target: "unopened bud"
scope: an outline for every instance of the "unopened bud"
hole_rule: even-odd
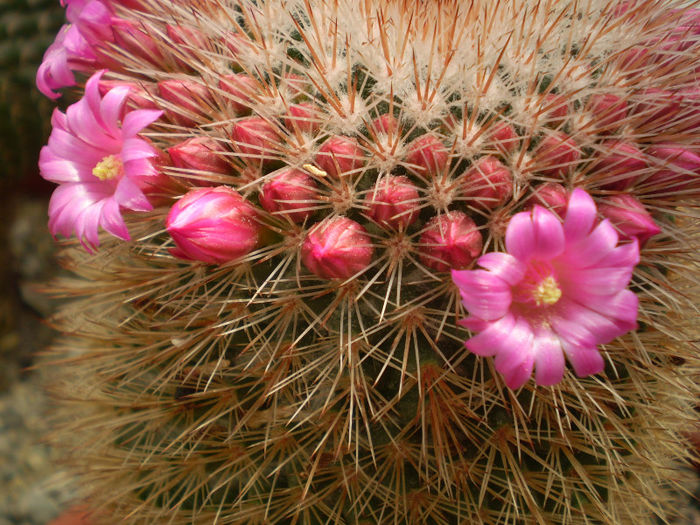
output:
[[[556,214],[562,219],[566,212],[568,206],[569,194],[565,188],[560,184],[551,182],[547,182],[536,187],[533,194],[529,197],[525,204],[525,209],[529,209],[536,204],[550,210]]]
[[[270,161],[274,158],[280,143],[280,137],[275,127],[266,120],[259,117],[249,117],[238,121],[232,127],[231,137],[235,144],[236,149],[250,162],[257,163],[265,163]]]
[[[389,175],[381,178],[370,192],[367,199],[368,215],[376,222],[396,229],[405,228],[415,222],[418,217],[419,207],[419,195],[417,189],[406,176],[393,176]]]
[[[558,94],[548,93],[542,102],[543,115],[545,123],[554,128],[561,127],[568,116],[569,110],[569,99],[566,97]]]
[[[333,136],[324,142],[315,157],[316,165],[328,174],[337,177],[341,175],[350,173],[362,168],[365,162],[364,153],[355,139],[350,137],[342,136]]]
[[[135,83],[101,79],[99,83],[99,88],[100,94],[104,97],[108,91],[116,87],[128,87],[129,91],[127,103],[131,108],[138,109],[159,109],[151,94],[144,85]]]
[[[645,180],[645,185],[655,186],[662,191],[685,189],[691,187],[697,188],[700,184],[700,156],[683,146],[675,144],[660,144],[648,148],[647,153],[656,160],[657,171]]]
[[[171,41],[172,49],[177,50],[177,54],[174,53],[177,64],[186,69],[192,69],[192,65],[189,61],[181,59],[178,54],[185,54],[196,59],[198,58],[198,53],[194,50],[199,50],[200,54],[208,49],[208,40],[202,32],[192,27],[188,27],[180,25],[166,25],[166,32]]]
[[[517,150],[520,145],[520,139],[512,125],[505,122],[500,122],[495,125],[490,133],[490,137],[491,141],[500,152],[506,155],[511,155]]]
[[[544,138],[537,148],[535,154],[535,160],[536,170],[548,176],[564,176],[579,160],[581,156],[581,150],[572,137],[562,132],[554,132]]]
[[[661,232],[661,230],[644,207],[636,198],[629,194],[618,194],[607,197],[604,201],[599,204],[598,209],[602,216],[610,220],[618,231],[621,240],[628,240],[636,237],[641,245],[645,244],[649,238]]]
[[[382,133],[386,135],[395,135],[399,131],[400,127],[399,121],[395,117],[390,114],[383,114],[377,118],[372,121],[371,126],[375,133]]]
[[[592,169],[595,174],[603,182],[602,187],[607,189],[624,190],[630,187],[637,179],[648,171],[648,166],[643,153],[634,145],[626,142],[616,141],[608,141],[603,143],[605,150],[597,157]]]
[[[495,157],[489,155],[480,159],[465,173],[462,194],[467,199],[468,203],[480,208],[493,209],[503,204],[512,195],[513,187],[512,175],[509,169]]]
[[[406,159],[408,169],[422,176],[435,175],[445,171],[449,161],[449,152],[443,143],[435,135],[426,134],[416,139],[409,144]]]
[[[329,279],[347,279],[365,270],[371,262],[373,251],[371,240],[362,226],[351,219],[342,216],[338,216],[320,222],[310,230],[303,244],[301,253],[302,261],[306,268],[319,277]]]
[[[200,136],[185,140],[167,150],[172,160],[173,166],[183,169],[194,170],[219,174],[226,175],[231,173],[231,167],[223,154],[227,152],[226,148],[217,141],[210,137],[206,136]]]
[[[312,103],[306,102],[290,105],[288,109],[287,114],[284,118],[284,122],[286,127],[291,130],[297,129],[301,132],[305,133],[316,134],[319,130],[320,126],[318,109]]]
[[[594,94],[589,99],[587,105],[587,111],[596,130],[602,132],[611,132],[617,130],[620,126],[626,122],[628,109],[626,101],[615,95],[609,94]]]
[[[286,216],[293,222],[302,223],[314,213],[314,206],[318,204],[318,194],[316,184],[312,178],[302,171],[294,168],[284,168],[263,185],[259,198],[261,206],[267,211],[274,214],[282,214]]]
[[[256,221],[256,211],[242,196],[229,187],[220,186],[215,188],[203,188],[190,191],[170,209],[166,222],[166,227],[177,246],[171,250],[172,255],[184,259],[201,261],[212,264],[220,264],[239,259],[249,254],[257,246],[260,227]]]
[[[110,24],[112,32],[114,36],[114,42],[119,49],[127,52],[139,61],[151,64],[155,66],[162,66],[164,60],[159,47],[157,43],[152,36],[140,29],[144,26],[129,20],[113,17]],[[107,57],[107,63],[115,61]],[[123,69],[125,64],[120,64]]]
[[[212,103],[211,94],[206,86],[198,82],[192,80],[176,79],[171,79],[158,82],[158,90],[161,97],[175,107],[166,106],[166,115],[174,122],[185,127],[195,127],[197,123],[204,120],[208,110]]]
[[[466,269],[481,252],[482,246],[482,238],[473,220],[464,213],[457,211],[451,211],[446,214],[433,217],[428,223],[419,241],[421,253],[420,258],[421,263],[428,267],[437,271],[446,271],[450,269]]]
[[[253,94],[260,90],[258,82],[244,73],[237,74],[229,74],[222,76],[219,82],[219,88],[231,95],[228,99],[232,110],[237,115],[242,115],[250,113]]]
[[[681,106],[682,96],[669,91],[655,88],[649,88],[642,92],[640,100],[632,107],[630,112],[636,119],[637,125],[650,128],[656,128],[662,126],[666,127],[672,122],[681,111]]]

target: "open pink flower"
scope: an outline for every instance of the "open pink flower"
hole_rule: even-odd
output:
[[[110,233],[127,241],[130,237],[120,210],[147,211],[153,209],[140,187],[145,179],[158,175],[150,159],[158,153],[146,140],[138,138],[137,133],[159,118],[162,112],[157,110],[140,110],[124,112],[124,106],[129,93],[128,87],[117,87],[110,90],[102,98],[98,90],[103,70],[94,74],[86,84],[84,98],[69,107],[65,114],[55,109],[52,118],[53,129],[47,145],[41,149],[39,164],[41,175],[46,179],[59,184],[49,202],[49,229],[53,235],[60,234],[67,237],[74,233],[88,250],[99,245],[98,227],[101,226]]]
[[[63,26],[59,31],[54,41],[45,52],[42,62],[37,71],[36,82],[38,89],[49,98],[55,99],[61,96],[55,90],[77,84],[73,71],[89,71],[94,70],[98,61],[98,56],[95,49],[97,45],[111,40],[111,23],[113,10],[109,1],[93,0],[67,0],[60,3],[66,7],[66,17],[70,23]]]
[[[480,356],[495,356],[495,366],[510,388],[518,388],[526,382],[535,367],[535,381],[541,385],[554,385],[563,378],[566,356],[579,377],[603,371],[604,360],[596,348],[635,328],[638,305],[637,295],[626,289],[639,256],[638,240],[618,246],[618,234],[607,219],[596,225],[596,207],[591,197],[582,189],[572,191],[563,225],[555,214],[537,205],[529,212],[518,213],[511,219],[506,232],[506,253],[491,252],[481,256],[476,263],[484,269],[452,272],[453,279],[461,293],[463,303],[471,315],[459,322],[477,334],[465,343],[469,350]]]

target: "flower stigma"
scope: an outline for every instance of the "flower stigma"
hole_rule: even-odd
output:
[[[108,155],[95,165],[91,173],[100,180],[110,180],[120,176],[123,172],[123,163],[116,155]]]
[[[551,275],[542,280],[533,291],[533,298],[537,306],[547,305],[550,306],[558,302],[561,297],[562,293],[555,278]]]

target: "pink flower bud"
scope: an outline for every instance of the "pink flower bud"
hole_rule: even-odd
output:
[[[316,165],[328,174],[336,177],[361,169],[364,164],[364,152],[360,147],[356,139],[344,136],[334,136],[326,140],[319,150],[315,158]]]
[[[239,194],[228,186],[220,186],[215,188],[203,188],[190,191],[171,208],[166,221],[166,227],[177,246],[169,251],[175,256],[184,259],[201,261],[212,264],[220,264],[238,259],[250,253],[257,246],[260,228],[256,220],[256,210]]]
[[[536,170],[548,176],[564,176],[572,166],[576,165],[581,156],[581,150],[572,137],[562,132],[554,132],[544,138],[537,148],[535,155]]]
[[[287,73],[283,75],[278,87],[279,91],[284,94],[286,99],[290,100],[294,100],[302,98],[307,94],[310,88],[310,84],[299,75],[292,73]]]
[[[99,92],[103,97],[110,90],[116,87],[129,87],[129,94],[127,99],[129,107],[136,109],[159,109],[151,94],[143,85],[134,83],[118,81],[119,80],[109,80],[101,79],[99,85]]]
[[[280,137],[275,127],[266,120],[260,117],[249,117],[240,120],[234,124],[231,135],[236,147],[249,162],[260,163],[267,163],[273,159],[280,143]]]
[[[159,47],[157,43],[152,36],[141,30],[142,25],[136,23],[130,20],[114,17],[111,21],[111,27],[114,37],[114,42],[119,49],[127,52],[139,61],[159,66],[163,66],[164,60]],[[126,64],[117,62],[115,68],[111,67],[109,68],[118,70],[123,68]],[[115,63],[114,59],[107,58],[107,63]]]
[[[639,101],[632,107],[631,112],[635,117],[639,126],[656,128],[660,126],[665,126],[672,122],[681,110],[681,106],[682,96],[673,93],[669,91],[655,88],[650,88],[643,91],[642,95]]]
[[[282,213],[295,223],[302,223],[314,213],[313,207],[318,203],[318,194],[316,184],[312,178],[302,171],[294,168],[285,168],[279,172],[262,187],[259,199],[261,206],[268,212],[277,214]]]
[[[251,49],[252,45],[250,41],[246,37],[235,31],[227,32],[223,35],[222,42],[234,57],[238,57],[241,53]]]
[[[618,141],[607,141],[603,143],[605,150],[596,159],[592,169],[594,173],[604,181],[603,187],[607,189],[624,190],[628,188],[642,175],[647,171],[648,167],[644,154],[635,146],[629,143]]]
[[[569,194],[565,188],[560,184],[551,182],[547,182],[536,187],[534,193],[529,197],[525,203],[525,209],[529,209],[536,204],[544,207],[557,214],[560,218],[564,217],[568,206]]]
[[[378,180],[374,188],[367,196],[368,215],[376,222],[396,229],[405,228],[414,222],[418,217],[419,195],[416,187],[404,176],[393,176],[389,175]]]
[[[179,25],[167,25],[166,30],[167,34],[171,41],[169,44],[176,62],[182,68],[186,70],[193,69],[194,64],[186,59],[181,58],[182,54],[197,59],[207,50],[209,49],[208,40],[202,32],[192,27],[188,27]]]
[[[349,218],[338,216],[323,221],[319,223],[309,231],[301,250],[302,261],[306,268],[319,277],[330,279],[347,279],[365,270],[370,264],[373,252],[371,240],[362,226]]]
[[[594,126],[598,131],[609,132],[617,130],[627,120],[627,105],[626,101],[612,94],[595,94],[590,97],[587,104],[588,113],[592,117]]]
[[[636,237],[639,241],[640,245],[644,245],[649,238],[661,232],[661,230],[656,224],[651,216],[640,202],[636,198],[629,194],[618,194],[607,197],[604,201],[599,204],[598,209],[602,216],[610,220],[618,231],[621,240],[628,240]]]
[[[291,130],[298,129],[300,132],[314,134],[318,133],[320,126],[318,109],[312,103],[306,102],[290,105],[288,109],[287,114],[284,118],[284,122],[286,127]]]
[[[505,155],[510,155],[516,151],[520,144],[520,139],[512,125],[504,122],[500,122],[495,125],[492,132],[490,134],[490,139],[498,150]]]
[[[421,263],[428,267],[437,271],[446,271],[450,269],[466,269],[480,253],[482,248],[482,238],[473,220],[464,213],[457,211],[451,211],[446,214],[434,217],[428,222],[419,242],[421,250],[420,259]]]
[[[678,190],[690,187],[698,187],[700,183],[700,156],[683,146],[674,144],[662,144],[649,147],[646,152],[656,160],[658,171],[645,180],[645,184],[657,186],[664,190]]]
[[[489,155],[480,159],[465,173],[462,193],[469,203],[482,208],[493,209],[505,203],[508,198],[512,195],[513,187],[512,175],[509,169],[495,157]]]
[[[569,110],[569,99],[566,97],[558,94],[548,93],[542,102],[542,109],[545,122],[552,127],[560,127],[568,116]]]
[[[382,133],[388,135],[394,135],[398,132],[400,128],[400,124],[398,120],[393,116],[389,114],[383,114],[377,118],[372,121],[371,126],[375,133]]]
[[[240,73],[234,74],[223,75],[219,82],[219,88],[231,95],[228,99],[232,109],[236,115],[242,115],[250,113],[252,100],[252,95],[261,90],[258,82],[244,73]]]
[[[645,72],[651,63],[651,52],[646,46],[633,46],[620,54],[617,61],[619,68],[626,73],[626,76],[633,78]]]
[[[219,142],[207,136],[201,136],[188,139],[172,147],[167,150],[172,160],[173,165],[179,168],[195,170],[226,175],[230,174],[232,170],[223,153],[227,152],[226,148],[222,146]]]
[[[206,86],[193,80],[172,79],[158,82],[158,90],[161,97],[175,107],[165,107],[166,115],[174,122],[185,127],[195,127],[197,123],[205,120],[207,110],[213,103],[210,92]]]
[[[406,159],[407,167],[419,175],[425,176],[430,175],[435,175],[444,172],[449,162],[449,152],[443,143],[435,135],[426,134],[416,139],[409,144]]]

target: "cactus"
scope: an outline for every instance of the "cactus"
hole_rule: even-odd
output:
[[[99,15],[76,0],[68,2],[66,41],[77,27],[86,46],[64,63],[48,52],[37,83],[49,95],[74,81],[60,73],[67,66],[87,95],[54,120],[54,132],[39,161],[43,176],[59,184],[49,209],[52,232],[65,236],[62,263],[76,275],[53,284],[54,292],[75,298],[53,321],[66,335],[52,351],[61,366],[54,385],[63,401],[62,436],[80,444],[71,451],[89,502],[108,523],[345,523],[349,524],[648,523],[674,515],[673,494],[684,483],[679,466],[690,458],[680,434],[694,421],[699,356],[692,346],[697,277],[696,205],[699,194],[698,13],[673,2],[457,2],[269,0],[87,2],[102,8]],[[553,376],[542,372],[547,363],[514,368],[483,345],[489,311],[474,298],[505,292],[524,310],[530,293],[543,312],[568,292],[553,276],[503,292],[489,286],[478,292],[477,276],[493,275],[494,252],[523,253],[542,239],[516,245],[508,239],[524,219],[573,236],[570,225],[579,205],[600,214],[599,233],[629,256],[621,275],[600,275],[599,286],[620,289],[636,308],[625,322],[598,316],[593,324],[568,328],[613,334],[584,362],[570,354],[573,371],[556,364]],[[82,146],[71,150],[58,138],[69,134]],[[543,267],[529,267],[528,280]]]

